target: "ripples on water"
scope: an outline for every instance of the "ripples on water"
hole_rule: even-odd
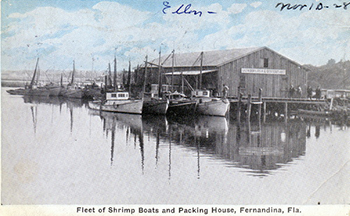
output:
[[[342,142],[349,142],[349,138],[344,138],[349,132],[345,122],[334,123],[321,119],[271,119],[266,121],[238,122],[232,118],[214,117],[205,116],[176,118],[161,116],[146,116],[101,112],[89,110],[85,101],[77,100],[64,100],[60,98],[22,98],[18,96],[10,96],[3,92],[3,154],[3,166],[9,175],[3,175],[3,181],[7,188],[3,192],[3,202],[11,204],[67,204],[74,203],[97,204],[149,203],[226,204],[259,204],[310,203],[322,198],[315,190],[328,176],[334,174],[348,159],[346,148]],[[333,164],[325,164],[318,162],[320,158],[336,160]],[[299,194],[290,194],[287,198],[283,194],[290,193],[303,187]],[[340,200],[334,197],[325,200],[330,203],[336,203]],[[330,147],[328,142],[338,138],[337,143]],[[18,195],[10,195],[13,190],[18,190]],[[326,155],[327,151],[336,155]],[[319,149],[314,147],[319,144]]]

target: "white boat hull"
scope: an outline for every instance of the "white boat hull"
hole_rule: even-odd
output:
[[[230,105],[230,102],[226,99],[218,99],[216,100],[212,99],[208,101],[200,101],[199,99],[199,103],[197,105],[197,113],[201,115],[222,116],[226,116],[227,112],[228,113]]]
[[[96,110],[103,111],[112,112],[123,113],[142,114],[143,101],[141,100],[125,100],[121,101],[116,101],[112,102],[108,101],[109,102],[104,103],[100,101],[89,101],[89,108]]]

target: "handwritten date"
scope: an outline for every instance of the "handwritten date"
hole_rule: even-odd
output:
[[[333,7],[337,9],[341,9],[342,8],[346,11],[349,6],[350,8],[350,2],[343,2],[343,4],[338,4],[328,5],[321,3],[316,4],[312,3],[311,5],[303,4],[297,4],[283,3],[281,2],[276,4],[275,8],[279,8],[281,10],[279,11],[288,10],[300,10],[300,11],[305,9],[306,10],[316,10],[318,11],[326,9]]]

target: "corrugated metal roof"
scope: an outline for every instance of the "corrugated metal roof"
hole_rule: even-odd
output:
[[[251,48],[238,48],[227,50],[203,51],[203,66],[217,66],[222,64],[236,59],[257,51],[265,47],[255,47]],[[175,53],[175,67],[185,67],[200,66],[200,56],[201,52],[183,53]],[[163,67],[172,67],[172,59],[168,54],[161,57],[161,62]],[[152,60],[152,63],[157,64],[159,63],[159,58]]]
[[[170,72],[164,74],[167,75],[172,75],[172,74],[176,76],[179,75],[181,75],[181,73],[184,75],[199,75],[200,73],[200,71],[181,71],[183,72],[179,71],[174,71],[174,73]],[[208,73],[218,71],[216,70],[204,70],[202,71],[203,75],[204,73]]]

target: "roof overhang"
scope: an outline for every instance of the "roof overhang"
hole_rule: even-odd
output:
[[[167,75],[171,75],[178,76],[182,74],[183,75],[188,76],[192,75],[195,76],[200,74],[201,72],[197,70],[195,71],[180,71],[168,72],[164,74]],[[207,73],[217,72],[219,70],[204,70],[203,69],[202,74]]]

